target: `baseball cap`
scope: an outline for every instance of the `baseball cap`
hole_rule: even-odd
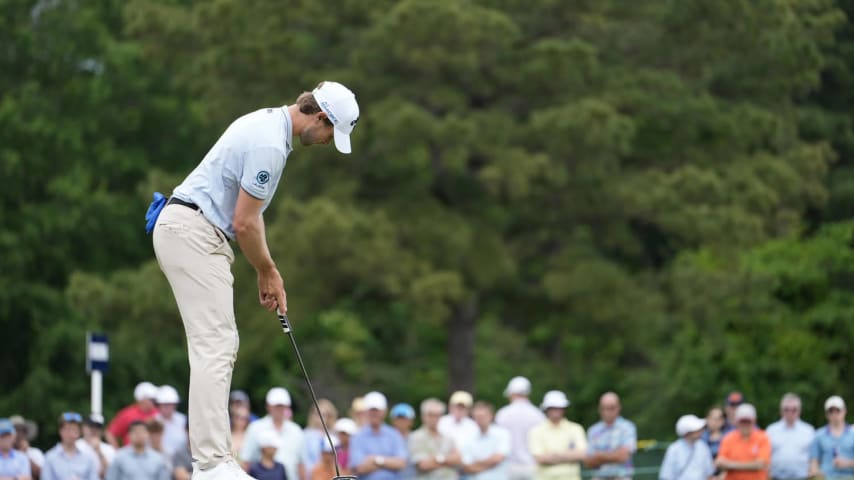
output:
[[[229,402],[243,402],[248,403],[250,402],[248,394],[242,390],[235,390],[230,393],[229,398]]]
[[[341,433],[345,433],[352,436],[356,434],[358,430],[358,427],[354,420],[345,417],[337,420],[334,426],[334,430]]]
[[[75,412],[65,412],[60,415],[59,420],[59,425],[61,426],[68,423],[75,423],[82,426],[83,421],[83,417],[79,413]]]
[[[757,417],[756,408],[752,405],[747,403],[743,403],[736,408],[735,415],[735,421],[746,419],[753,420],[755,421]]]
[[[367,410],[374,409],[383,410],[387,410],[387,401],[385,396],[379,392],[373,391],[368,393],[363,397],[364,407]]]
[[[473,398],[471,394],[465,391],[455,391],[451,396],[449,400],[449,405],[463,405],[466,407],[471,407],[473,403]]]
[[[522,395],[526,395],[530,394],[531,386],[530,382],[526,377],[518,376],[513,378],[509,381],[507,386],[504,392],[504,395],[509,397],[511,395],[517,394]]]
[[[359,119],[359,107],[356,101],[354,93],[342,84],[330,81],[323,81],[312,93],[319,106],[327,115],[334,127],[334,142],[337,149],[342,153],[349,154],[351,149],[350,135]]]
[[[731,391],[725,399],[725,404],[732,406],[737,406],[745,402],[746,400],[744,396],[741,392],[737,391]]]
[[[411,419],[415,419],[415,412],[414,408],[410,405],[406,403],[400,403],[393,406],[390,412],[390,418],[399,418],[401,417]]]
[[[148,399],[153,400],[157,397],[158,390],[156,386],[149,382],[141,382],[135,387],[134,392],[134,397],[136,401],[140,401],[144,399]]]
[[[0,435],[13,434],[16,432],[14,426],[10,420],[6,418],[0,418]]]
[[[38,432],[38,428],[37,424],[33,420],[29,420],[20,415],[13,415],[9,417],[9,420],[16,429],[22,429],[30,441],[34,440],[37,436]]]
[[[156,401],[159,404],[176,404],[180,403],[180,398],[176,389],[169,385],[164,385],[159,387],[157,392]]]
[[[96,413],[92,413],[84,420],[87,425],[98,427],[103,427],[105,421],[103,415]]]
[[[704,428],[706,424],[706,420],[700,418],[692,414],[684,415],[677,420],[676,427],[676,434],[681,437],[686,435],[686,434],[698,431]]]
[[[278,405],[291,406],[292,404],[291,396],[287,390],[281,387],[274,387],[269,390],[266,396],[266,403],[269,405]]]
[[[275,431],[271,430],[265,430],[260,432],[258,439],[258,443],[261,448],[267,448],[269,447],[280,448],[281,441],[279,435]]]
[[[546,410],[550,408],[565,408],[569,406],[570,402],[564,393],[556,390],[553,390],[546,393],[542,402],[541,407],[542,410]]]
[[[835,395],[830,397],[825,401],[824,408],[825,411],[831,408],[837,408],[841,410],[845,409],[845,401],[839,396]]]

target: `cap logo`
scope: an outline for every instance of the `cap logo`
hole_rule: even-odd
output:
[[[355,119],[350,122],[350,126],[352,127],[356,125],[359,119],[359,117],[356,117]]]
[[[332,111],[327,101],[322,101],[321,100],[320,105],[323,109],[327,115],[332,121],[333,123],[338,124],[339,120]]]

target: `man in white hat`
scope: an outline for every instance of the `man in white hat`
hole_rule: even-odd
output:
[[[127,436],[131,423],[138,421],[145,421],[156,416],[158,412],[154,403],[157,395],[158,390],[156,386],[149,382],[141,382],[135,387],[134,392],[135,403],[121,409],[112,420],[107,427],[105,434],[106,439],[116,450],[123,445],[129,444]]]
[[[262,214],[271,202],[296,138],[304,145],[333,143],[340,152],[351,153],[350,136],[359,118],[359,109],[354,93],[340,83],[324,81],[311,92],[302,92],[293,105],[261,109],[238,118],[226,130],[200,163],[173,192],[168,202],[158,193],[146,216],[148,229],[153,230],[153,243],[157,259],[174,293],[186,332],[190,367],[189,408],[189,430],[191,449],[198,467],[193,473],[196,480],[220,474],[210,472],[222,465],[227,478],[246,478],[232,457],[229,419],[227,407],[232,374],[239,343],[234,313],[232,264],[235,257],[229,242],[237,241],[243,254],[256,271],[260,305],[271,311],[287,312],[284,282],[268,247]]]
[[[245,462],[245,468],[261,459],[261,439],[274,434],[279,440],[279,447],[275,453],[275,460],[285,466],[288,479],[301,479],[305,471],[301,462],[304,446],[303,431],[297,424],[290,420],[292,414],[291,409],[292,403],[290,394],[285,388],[275,387],[269,390],[266,396],[266,406],[268,415],[251,423],[247,429],[242,450],[240,454],[241,460]]]
[[[456,391],[450,397],[448,407],[449,413],[445,415],[439,420],[438,427],[439,432],[443,435],[453,439],[458,450],[462,450],[479,432],[478,426],[470,416],[470,410],[473,404],[473,398],[471,394],[465,391]]]
[[[824,408],[828,423],[817,431],[810,450],[810,464],[809,473],[810,477],[816,477],[823,476],[828,479],[854,476],[854,432],[846,421],[846,402],[840,397],[835,395],[830,397],[825,401]]]
[[[535,426],[543,422],[546,417],[539,409],[530,402],[531,382],[525,377],[517,376],[510,380],[504,392],[505,397],[509,398],[509,404],[498,410],[495,419],[496,424],[504,428],[511,434],[511,449],[507,459],[508,469],[508,479],[513,480],[529,480],[533,478],[535,473],[537,464],[530,452],[528,443],[530,430]]]
[[[158,390],[156,401],[158,406],[159,414],[157,418],[163,423],[164,428],[162,440],[163,453],[170,458],[187,444],[187,417],[182,413],[177,411],[178,404],[180,403],[180,397],[176,389],[169,385],[162,385]]]
[[[770,463],[771,449],[770,442],[765,432],[757,427],[757,418],[755,406],[748,403],[743,403],[737,407],[734,414],[735,430],[731,431],[722,439],[715,466],[726,473],[726,480],[766,480],[768,467]]]
[[[363,404],[367,412],[367,424],[359,430],[350,442],[349,469],[362,480],[401,480],[401,472],[407,465],[408,458],[407,445],[401,434],[395,429],[384,423],[388,406],[386,398],[382,393],[373,391],[366,394],[363,398]]]
[[[580,480],[581,476],[580,462],[586,457],[587,441],[585,430],[581,425],[570,421],[565,418],[565,412],[570,403],[564,392],[553,390],[545,394],[541,407],[548,419],[531,429],[529,436],[529,447],[531,452],[538,464],[535,480]]]
[[[675,429],[679,439],[668,447],[659,472],[659,480],[707,480],[713,475],[715,470],[709,448],[705,442],[699,441],[705,428],[706,420],[693,415],[684,415],[678,419]]]

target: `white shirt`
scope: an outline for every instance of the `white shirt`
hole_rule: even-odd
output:
[[[783,419],[768,426],[766,432],[771,444],[771,450],[770,477],[782,479],[806,478],[808,473],[810,446],[815,436],[815,429],[807,423],[799,420],[790,428]]]
[[[713,465],[710,451],[706,443],[701,440],[690,443],[681,438],[668,447],[659,472],[659,480],[706,480],[714,473],[715,469]]]
[[[528,444],[529,432],[532,428],[545,420],[545,415],[527,399],[517,399],[498,410],[495,419],[496,424],[508,430],[511,436],[511,443],[512,447],[508,459],[509,464],[528,465],[537,465],[529,450]]]
[[[100,450],[108,465],[114,460],[116,453],[116,449],[108,443],[101,441],[100,444]],[[79,438],[75,443],[76,447],[82,452],[94,456],[100,468],[100,460],[97,454],[85,439]]]
[[[258,439],[262,431],[273,431],[279,436],[281,444],[275,455],[274,459],[285,467],[288,479],[299,479],[298,469],[303,453],[304,446],[303,431],[297,424],[289,420],[285,420],[280,431],[274,426],[272,418],[268,415],[249,424],[245,434],[244,443],[240,455],[241,460],[252,463],[259,461],[261,457]]]
[[[471,441],[474,437],[480,433],[479,428],[474,420],[468,417],[464,417],[458,421],[451,414],[447,414],[440,419],[437,427],[439,432],[444,436],[451,438],[454,442],[457,449],[462,450],[467,443]]]
[[[236,238],[232,223],[238,194],[241,188],[255,198],[263,201],[262,212],[268,207],[281,177],[288,156],[292,150],[292,122],[286,106],[262,109],[240,117],[230,125],[200,163],[179,186],[174,189],[173,196],[198,205],[206,219],[221,230],[231,239]]]
[[[476,434],[466,446],[461,451],[461,456],[463,464],[470,464],[490,457],[496,454],[508,455],[511,449],[511,442],[510,433],[505,429],[494,424],[489,427],[486,433],[482,433],[479,428]],[[508,480],[507,463],[507,459],[491,469],[475,474],[467,474],[466,478],[469,480]]]
[[[171,458],[176,452],[183,449],[187,443],[188,439],[186,430],[187,418],[185,414],[175,411],[168,420],[158,414],[158,419],[162,421],[164,425],[162,444],[163,451],[167,458]]]

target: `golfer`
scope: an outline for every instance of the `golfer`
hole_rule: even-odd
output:
[[[154,249],[160,266],[171,286],[182,318],[187,338],[190,373],[189,402],[189,433],[192,457],[195,461],[194,478],[248,478],[233,460],[227,407],[233,369],[239,343],[233,306],[233,279],[230,268],[235,256],[229,242],[236,240],[247,259],[256,270],[260,303],[269,310],[287,311],[287,303],[283,280],[269,252],[262,213],[271,202],[296,136],[304,146],[334,142],[341,153],[351,153],[350,135],[359,118],[359,109],[353,93],[340,83],[321,82],[312,92],[303,92],[293,105],[259,110],[239,118],[230,125],[200,163],[175,190],[156,219],[153,235]]]

